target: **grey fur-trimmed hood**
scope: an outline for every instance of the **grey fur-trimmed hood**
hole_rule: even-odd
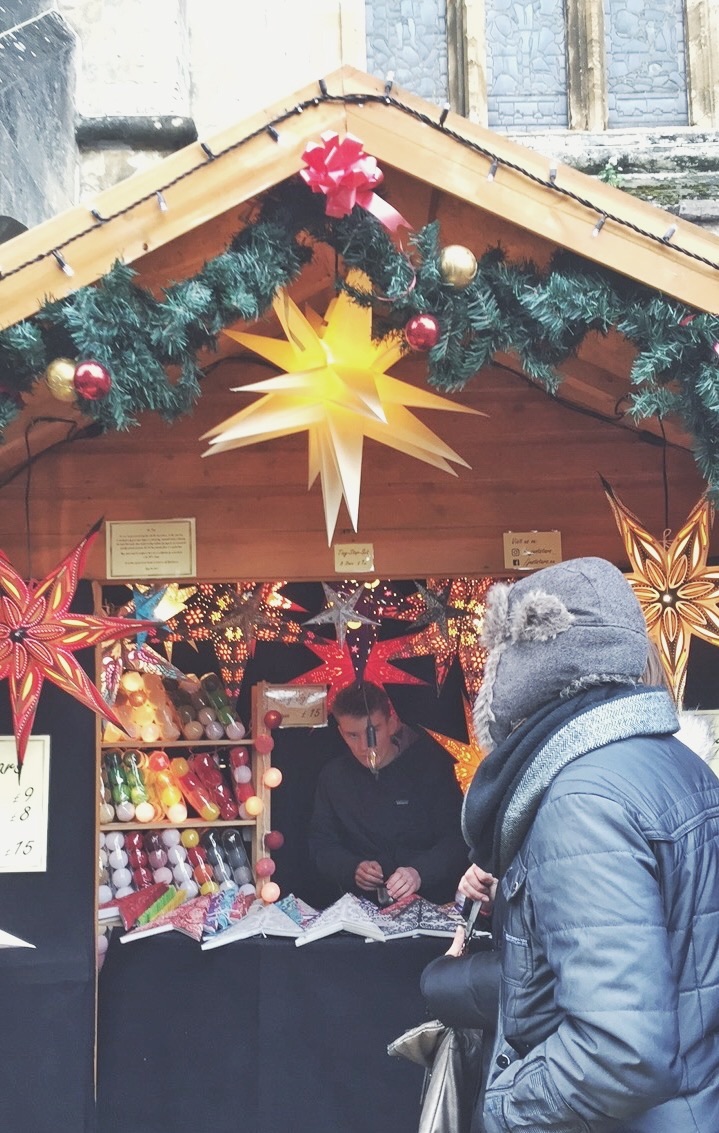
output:
[[[479,744],[490,749],[505,738],[519,722],[553,699],[597,684],[637,682],[646,667],[648,643],[645,621],[639,603],[620,571],[608,561],[597,558],[582,558],[552,566],[511,584],[498,583],[489,590],[482,640],[489,653],[482,683],[474,708],[474,722]]]

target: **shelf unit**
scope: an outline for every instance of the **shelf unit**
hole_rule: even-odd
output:
[[[135,821],[102,823],[100,819],[100,799],[98,790],[96,810],[96,846],[99,833],[131,831],[159,831],[173,829],[249,828],[252,832],[251,847],[247,847],[253,871],[256,861],[267,854],[264,844],[265,835],[270,829],[270,791],[263,782],[264,773],[271,764],[271,757],[256,751],[253,736],[269,733],[263,719],[265,711],[263,696],[257,696],[254,688],[252,694],[252,718],[250,722],[250,734],[239,740],[201,738],[197,740],[178,739],[170,741],[160,739],[150,742],[128,738],[113,742],[103,739],[103,723],[98,715],[96,722],[96,775],[98,784],[102,769],[102,759],[105,752],[113,750],[166,751],[171,759],[174,751],[185,756],[193,751],[209,751],[244,746],[250,749],[249,765],[252,773],[251,785],[263,804],[261,813],[255,818],[218,819],[210,823],[200,817],[189,817],[181,823],[173,823],[164,818],[145,823]],[[95,612],[102,611],[103,584],[96,581],[93,586]],[[99,675],[103,652],[99,647],[96,651],[96,669]]]

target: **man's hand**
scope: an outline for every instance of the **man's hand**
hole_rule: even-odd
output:
[[[417,892],[421,885],[421,877],[419,873],[415,868],[407,866],[408,867],[398,867],[391,876],[387,879],[386,886],[389,896],[396,900],[402,897],[405,897]]]
[[[367,891],[375,889],[384,884],[384,878],[382,868],[377,861],[363,861],[357,866],[354,877],[355,883],[358,888]]]
[[[498,884],[498,880],[492,875],[473,864],[469,868],[460,880],[458,887],[459,892],[469,899],[482,902],[482,912],[487,913],[491,912],[495,897]]]

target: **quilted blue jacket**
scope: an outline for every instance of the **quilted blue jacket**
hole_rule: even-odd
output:
[[[502,981],[499,1027],[491,1064],[484,1108],[485,1133],[719,1133],[719,780],[697,756],[672,736],[631,737],[588,752],[559,771],[545,794],[531,828],[501,883],[507,911],[503,922]]]

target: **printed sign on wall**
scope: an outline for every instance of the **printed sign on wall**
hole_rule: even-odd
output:
[[[42,872],[46,870],[47,852],[49,778],[50,736],[32,736],[29,741],[21,773],[17,764],[15,736],[2,736],[0,740],[0,873]]]

